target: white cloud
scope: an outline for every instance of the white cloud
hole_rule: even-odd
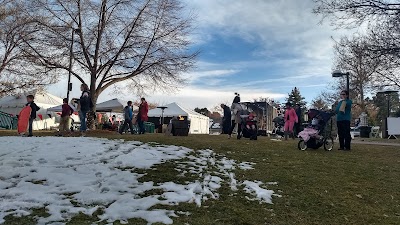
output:
[[[160,104],[167,104],[173,102],[178,102],[184,106],[188,108],[193,109],[197,107],[203,107],[212,108],[222,103],[226,103],[231,104],[234,97],[234,92],[223,88],[216,90],[189,86],[182,89],[178,94],[170,95],[164,95],[159,93],[155,93],[147,98],[149,101],[154,102]],[[265,90],[256,89],[254,90],[243,88],[237,88],[236,92],[240,93],[242,101],[251,101],[260,97],[269,97],[275,99],[282,100],[288,94],[284,93],[276,93]]]
[[[208,80],[220,81],[220,79],[216,79],[216,78],[223,77],[227,77],[229,76],[237,73],[241,71],[238,70],[228,69],[218,69],[214,70],[206,70],[190,72],[182,76],[187,79],[188,79],[190,83],[192,83],[196,81],[204,81],[205,80],[210,81]]]
[[[335,30],[327,23],[319,24],[321,18],[312,13],[312,9],[314,6],[313,0],[284,0],[276,1],[254,0],[250,1],[230,0],[186,0],[187,5],[198,14],[197,22],[199,29],[204,30],[198,34],[203,36],[211,31],[223,36],[234,37],[239,37],[250,42],[260,42],[262,48],[254,50],[254,55],[263,57],[268,61],[279,63],[282,53],[289,53],[294,55],[295,59],[284,59],[287,60],[294,60],[297,65],[289,64],[290,65],[310,71],[314,69],[323,70],[328,74],[331,69],[333,54],[332,47],[334,43],[331,37],[337,39],[344,34],[352,33],[355,31],[341,30],[342,31]],[[207,35],[208,40],[212,39]]]

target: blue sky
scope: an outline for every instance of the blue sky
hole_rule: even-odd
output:
[[[190,38],[193,42],[192,50],[201,50],[196,67],[192,72],[182,75],[188,80],[188,84],[176,93],[169,94],[161,93],[154,93],[147,96],[150,101],[161,104],[165,104],[175,101],[189,108],[200,107],[212,107],[222,103],[231,103],[235,92],[240,93],[243,101],[251,100],[260,97],[269,97],[283,102],[293,87],[298,87],[308,103],[330,84],[333,80],[331,76],[333,57],[333,39],[337,40],[343,35],[350,31],[335,30],[329,25],[329,21],[319,24],[321,18],[312,14],[313,0],[184,0],[188,10],[196,14],[195,29]],[[118,96],[106,92],[100,96],[100,101],[115,97],[128,98],[135,98],[128,95]]]
[[[321,18],[312,13],[313,4],[312,0],[251,0],[247,1],[239,0],[185,0],[186,4],[197,16],[195,33],[192,37],[194,44],[193,48],[201,51],[196,70],[186,76],[190,81],[188,86],[181,91],[181,95],[189,94],[190,102],[185,103],[192,106],[196,104],[209,107],[220,102],[231,102],[234,92],[239,92],[245,101],[260,97],[269,97],[283,102],[288,93],[296,86],[300,89],[301,93],[309,102],[323,90],[327,88],[333,80],[331,76],[333,57],[333,39],[337,40],[343,35],[351,31],[335,30],[328,23],[319,24]]]

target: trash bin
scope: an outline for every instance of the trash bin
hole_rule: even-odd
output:
[[[370,137],[371,129],[373,127],[367,126],[363,126],[359,128],[360,130],[360,137],[364,138],[368,138]]]
[[[146,132],[149,133],[154,133],[155,129],[155,124],[150,122],[144,122],[144,127]]]
[[[188,136],[189,130],[189,125],[190,125],[188,120],[172,120],[172,132],[173,136]]]

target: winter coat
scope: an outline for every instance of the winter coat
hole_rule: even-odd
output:
[[[69,105],[70,104],[64,103],[62,106],[62,112],[61,117],[68,117],[72,115],[74,111],[73,110]]]
[[[231,122],[231,116],[232,118],[231,109],[227,106],[225,105],[223,108],[224,118],[223,116],[223,121],[227,121]]]
[[[298,118],[298,123],[301,123],[302,121],[302,110],[299,106],[295,111],[296,111],[296,114]]]
[[[238,103],[233,103],[231,107],[232,115],[231,117],[232,121],[235,121],[235,123],[240,123],[241,121],[241,117],[240,117],[242,110],[243,112],[243,107]]]
[[[37,111],[41,110],[39,109],[41,108],[37,106],[34,102],[33,100],[31,103],[27,103],[26,106],[30,106],[31,108],[31,113],[30,117],[31,119],[35,119],[37,115]]]
[[[139,114],[138,119],[140,119],[142,121],[147,121],[148,119],[148,111],[149,109],[148,104],[145,100],[145,102],[141,103],[139,107]]]
[[[286,109],[284,117],[285,122],[287,122],[287,121],[296,123],[298,122],[298,118],[296,113],[294,109],[292,108],[288,109]]]
[[[131,107],[129,106],[125,106],[124,111],[124,116],[125,120],[132,120],[133,118],[133,111]]]
[[[82,112],[86,112],[90,111],[91,105],[91,100],[89,92],[85,91],[83,91],[81,96],[79,100],[80,107],[80,111]]]
[[[340,101],[336,108],[337,117],[337,121],[351,121],[351,113],[352,101],[348,99]],[[345,112],[340,111],[342,105],[343,103],[344,111]]]

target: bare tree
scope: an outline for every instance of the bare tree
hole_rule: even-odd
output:
[[[324,100],[322,96],[318,96],[312,100],[311,104],[311,108],[313,109],[324,110],[328,110],[330,108],[328,103]]]
[[[316,6],[313,10],[314,13],[321,15],[325,18],[330,17],[332,24],[339,27],[351,27],[360,25],[364,23],[389,20],[392,18],[397,17],[400,10],[400,2],[397,0],[314,0]]]
[[[314,0],[316,6],[313,11],[315,13],[324,17],[322,18],[330,18],[331,23],[338,28],[350,28],[364,24],[368,25],[367,38],[369,44],[367,50],[369,51],[377,57],[390,55],[396,57],[398,62],[400,51],[400,0]]]
[[[150,85],[153,90],[159,88],[173,85],[175,87],[183,82],[180,74],[188,70],[193,66],[197,52],[189,52],[188,49],[191,43],[189,37],[193,17],[189,15],[185,16],[184,6],[177,0],[140,0],[136,1],[116,0],[87,1],[82,0],[31,0],[28,4],[30,17],[37,20],[36,26],[39,31],[36,40],[24,43],[30,48],[29,53],[37,59],[38,63],[49,69],[61,69],[69,72],[81,82],[89,85],[93,103],[96,103],[98,96],[105,90],[117,84],[131,84],[138,89],[143,85]],[[72,45],[73,67],[69,67],[70,46]]]
[[[368,51],[369,43],[361,36],[355,36],[351,38],[344,37],[334,46],[335,60],[335,67],[343,71],[347,71],[351,73],[350,80],[351,91],[353,96],[351,97],[359,100],[357,102],[362,110],[365,110],[365,98],[367,93],[368,93],[376,87],[377,79],[380,75],[379,73],[383,70],[384,63],[380,57],[371,56],[370,51]]]
[[[14,93],[18,91],[35,88],[36,89],[41,88],[45,85],[56,82],[56,76],[43,68],[32,64],[32,58],[28,55],[27,55],[22,47],[23,42],[30,39],[35,30],[31,29],[30,25],[32,22],[21,13],[23,10],[21,5],[14,1],[0,1],[0,96]]]

